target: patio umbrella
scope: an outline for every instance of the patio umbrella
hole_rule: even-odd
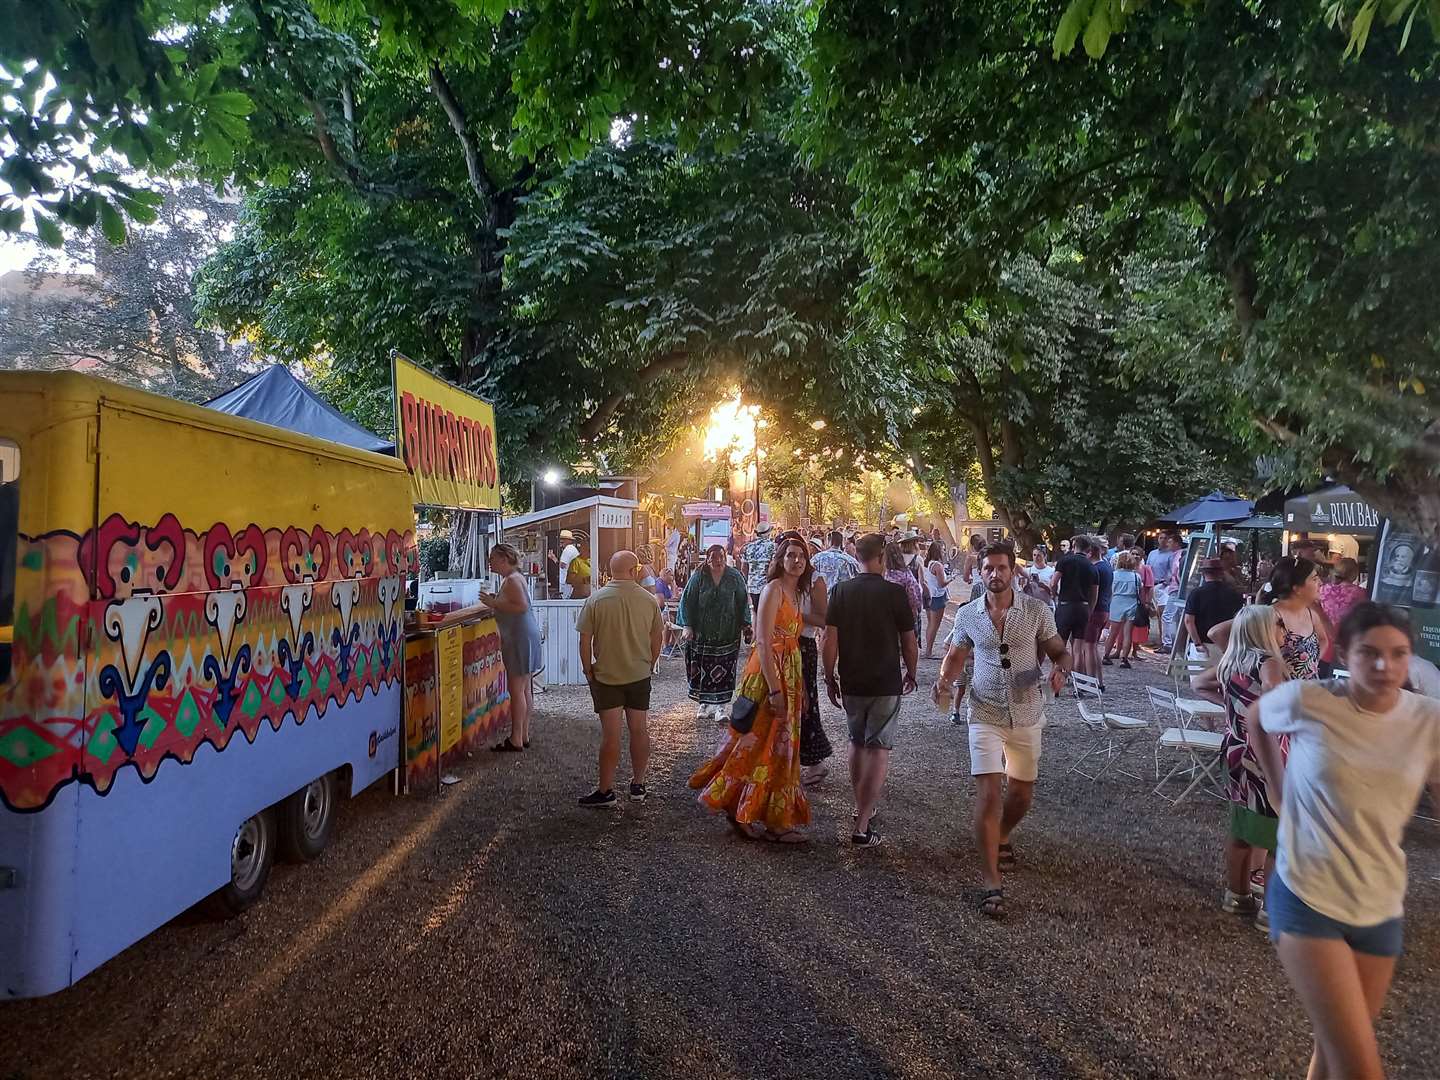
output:
[[[1161,516],[1159,520],[1172,522],[1177,525],[1197,525],[1218,522],[1232,522],[1248,518],[1253,512],[1253,502],[1223,493],[1218,490]]]
[[[1278,515],[1269,515],[1259,514],[1234,524],[1230,528],[1255,530],[1264,529],[1284,529],[1283,519]]]

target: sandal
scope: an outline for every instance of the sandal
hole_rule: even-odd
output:
[[[1015,870],[1018,864],[1011,844],[1007,842],[999,844],[998,849],[998,865],[1001,870]]]
[[[983,893],[980,904],[981,913],[992,919],[1002,919],[1006,914],[1002,889],[990,889]]]

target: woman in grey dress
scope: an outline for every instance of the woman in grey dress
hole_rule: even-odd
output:
[[[488,563],[492,572],[504,577],[498,594],[481,593],[482,601],[495,612],[501,640],[502,654],[511,702],[511,732],[509,738],[491,749],[497,752],[519,752],[530,745],[529,723],[533,699],[533,676],[543,669],[543,661],[540,629],[531,605],[525,579],[519,571],[520,553],[509,544],[497,544],[490,552]]]

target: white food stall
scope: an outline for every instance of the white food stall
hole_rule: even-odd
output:
[[[562,530],[584,534],[590,539],[591,591],[601,586],[610,557],[615,551],[634,548],[635,527],[639,504],[636,500],[604,495],[597,495],[504,520],[505,540],[519,549],[531,588],[534,609],[541,626],[545,664],[543,678],[546,683],[577,686],[585,682],[579,659],[577,621],[584,600],[550,597],[546,574],[547,553],[556,546],[554,541]]]

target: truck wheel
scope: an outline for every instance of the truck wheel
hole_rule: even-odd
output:
[[[274,861],[276,841],[276,830],[273,812],[267,809],[243,822],[237,830],[231,844],[231,881],[209,897],[206,902],[207,909],[216,917],[227,918],[240,914],[256,902],[262,893]]]
[[[287,861],[302,862],[313,860],[326,848],[333,830],[337,798],[336,777],[332,772],[315,780],[289,797],[279,806],[279,851]]]

